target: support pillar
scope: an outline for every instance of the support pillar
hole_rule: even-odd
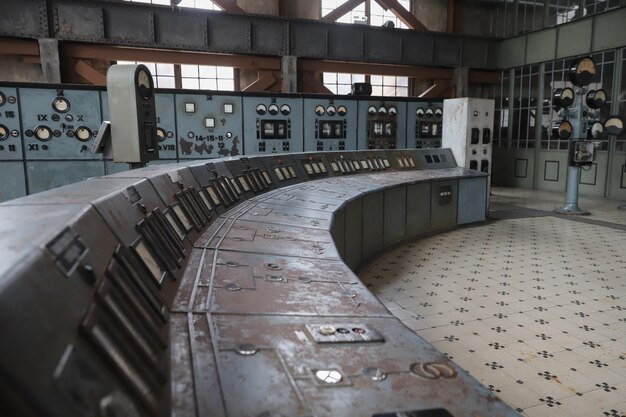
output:
[[[42,39],[38,39],[40,59],[41,61],[42,77],[41,81],[47,83],[53,83],[57,84],[61,83],[60,64],[58,41],[57,39],[47,38]]]
[[[456,89],[455,95],[457,98],[464,97],[468,97],[469,93],[469,67],[457,67],[454,71],[454,79],[455,91]]]
[[[282,88],[283,93],[297,93],[297,57],[295,56],[288,55],[282,57],[281,62]]]

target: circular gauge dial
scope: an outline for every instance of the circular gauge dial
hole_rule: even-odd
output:
[[[289,115],[291,112],[291,108],[289,105],[285,104],[281,106],[280,109],[281,114],[285,115]]]
[[[339,106],[337,110],[338,114],[341,116],[343,116],[347,114],[347,108],[344,106]]]
[[[46,141],[50,140],[52,136],[52,132],[51,129],[45,126],[38,126],[34,131],[35,138],[41,141]]]
[[[435,116],[437,117],[441,117],[443,112],[441,108],[436,108],[434,112]]]
[[[586,103],[590,108],[595,109],[601,108],[605,104],[607,100],[607,95],[606,91],[602,89],[596,90],[591,90],[587,93],[586,98]]]
[[[590,130],[590,134],[593,138],[597,139],[601,137],[604,131],[604,127],[602,123],[596,121],[591,125]]]
[[[612,116],[604,122],[604,130],[608,135],[615,136],[619,135],[623,132],[624,128],[624,120],[619,116]]]
[[[163,142],[166,138],[167,137],[166,133],[164,129],[159,127],[159,128],[156,129],[156,132],[157,138],[159,142]]]
[[[324,106],[320,105],[317,105],[315,108],[315,114],[319,116],[320,116],[324,115],[325,111]]]
[[[152,78],[147,69],[141,68],[137,71],[136,81],[137,87],[140,94],[143,99],[150,99],[152,95],[153,87],[153,83]]]
[[[416,111],[416,117],[418,118],[420,118],[424,117],[425,113],[425,110],[422,108],[418,108]]]
[[[565,88],[560,88],[555,90],[553,98],[553,102],[556,107],[561,108],[566,108],[572,105],[574,101],[575,96],[574,89],[567,87]]]
[[[386,115],[387,113],[387,109],[383,106],[382,106],[378,109],[378,113],[381,115]]]
[[[595,77],[596,73],[596,66],[594,60],[590,57],[583,57],[585,58],[580,58],[574,61],[570,67],[569,72],[569,77],[571,82],[576,86],[585,86],[591,83]]]
[[[91,130],[88,128],[84,126],[79,126],[75,131],[75,136],[78,140],[82,141],[86,141],[90,139],[92,134]]]
[[[388,109],[389,115],[394,116],[396,116],[397,112],[397,109],[393,106]]]
[[[259,104],[256,106],[256,110],[257,114],[261,115],[265,115],[267,113],[267,109],[265,105],[263,104]]]
[[[0,93],[0,106],[4,105],[6,101],[5,95],[1,92]]]
[[[9,131],[6,126],[0,124],[0,140],[4,140],[8,138],[9,136]]]
[[[568,121],[562,121],[561,123],[557,122],[557,125],[555,135],[557,137],[564,140],[569,138],[573,132],[573,128],[570,122]]]
[[[434,113],[434,110],[431,108],[427,108],[425,112],[426,117],[430,117],[429,118],[433,117]]]
[[[326,111],[329,116],[334,116],[337,112],[335,107],[331,105],[327,107]]]
[[[376,108],[374,106],[370,106],[368,109],[368,114],[371,115],[375,115],[377,112]]]
[[[268,112],[272,115],[277,115],[279,112],[279,108],[277,104],[271,104],[268,108]]]
[[[62,113],[69,111],[70,107],[70,103],[66,98],[62,97],[58,97],[53,100],[52,106],[55,111]]]

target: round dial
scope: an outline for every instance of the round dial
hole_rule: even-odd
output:
[[[315,111],[316,115],[320,116],[324,115],[325,111],[324,106],[320,105],[318,105],[315,107]]]
[[[394,116],[396,116],[397,112],[397,109],[393,106],[388,109],[389,115]]]
[[[378,113],[381,115],[386,115],[387,113],[387,109],[383,106],[382,106],[378,109]]]
[[[587,93],[586,98],[586,103],[590,108],[595,109],[601,108],[605,104],[607,100],[607,95],[606,91],[602,89],[596,90],[591,90]]]
[[[561,108],[566,108],[572,105],[574,101],[575,96],[574,89],[567,87],[565,88],[559,88],[554,91],[553,102],[556,107]]]
[[[368,109],[368,114],[371,115],[375,115],[377,113],[377,109],[373,106],[370,106]]]
[[[612,116],[604,122],[604,129],[608,135],[615,136],[619,135],[623,132],[624,128],[624,120],[619,116]]]
[[[6,101],[5,95],[1,92],[0,93],[0,106],[4,105]]]
[[[51,129],[46,126],[38,126],[34,131],[35,138],[41,141],[46,141],[50,140],[52,136],[52,132]]]
[[[291,112],[291,108],[289,105],[285,104],[281,106],[280,109],[281,114],[285,115],[289,115]]]
[[[436,108],[434,112],[435,116],[437,117],[441,117],[442,115],[442,109],[440,108]]]
[[[55,111],[62,113],[69,111],[70,107],[70,103],[66,98],[62,97],[58,97],[53,100],[52,106]]]
[[[422,108],[418,108],[416,111],[416,117],[418,118],[420,118],[424,117],[425,113],[425,110]]]
[[[256,110],[257,114],[261,115],[265,115],[267,111],[267,109],[265,105],[263,104],[259,104],[256,106]]]
[[[159,128],[156,129],[156,132],[157,138],[159,142],[163,142],[166,138],[166,133],[164,129],[159,127]]]
[[[573,127],[569,121],[563,121],[558,124],[557,132],[557,137],[561,139],[568,139],[571,135],[573,131]]]
[[[571,82],[576,86],[585,86],[591,83],[595,77],[596,73],[596,66],[594,60],[590,57],[584,57],[578,59],[574,61],[570,67],[569,72],[569,77]]]
[[[140,94],[143,99],[147,99],[151,98],[153,89],[152,84],[152,78],[146,69],[141,68],[137,73],[136,80],[137,87]]]
[[[271,104],[268,108],[268,112],[272,115],[277,115],[279,112],[279,108],[277,104]]]
[[[338,107],[337,111],[340,116],[343,116],[347,114],[347,109],[344,105]]]
[[[590,128],[590,134],[593,138],[597,139],[601,137],[604,131],[604,127],[601,122],[595,121]]]
[[[90,139],[92,134],[91,130],[88,128],[84,126],[79,126],[75,131],[75,136],[78,140],[82,141],[86,141]]]
[[[0,140],[4,140],[8,138],[9,136],[9,131],[6,126],[0,124]]]
[[[327,107],[326,111],[329,116],[334,116],[337,112],[335,107],[331,105]]]
[[[426,117],[430,118],[433,117],[434,113],[434,110],[431,108],[427,108],[425,112]]]

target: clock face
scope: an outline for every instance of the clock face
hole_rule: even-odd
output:
[[[152,89],[151,76],[148,72],[143,69],[140,69],[136,77],[136,84],[137,88],[140,93],[141,97],[145,99],[149,99],[152,95]]]

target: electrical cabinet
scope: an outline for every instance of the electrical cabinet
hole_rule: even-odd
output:
[[[357,141],[357,101],[320,96],[319,98],[304,98],[304,151],[339,151],[356,149]]]
[[[5,87],[0,87],[0,160],[21,160],[23,157],[22,139],[20,124],[20,115],[17,91],[15,88]]]
[[[406,148],[406,102],[397,100],[380,98],[378,99],[360,100],[358,104],[359,121],[358,134],[358,149],[362,150],[375,149],[387,149]]]
[[[244,155],[297,152],[304,151],[303,134],[303,100],[299,98],[250,96],[243,98],[244,113]]]
[[[442,148],[443,118],[443,101],[439,101],[411,101],[407,103],[407,148]]]

